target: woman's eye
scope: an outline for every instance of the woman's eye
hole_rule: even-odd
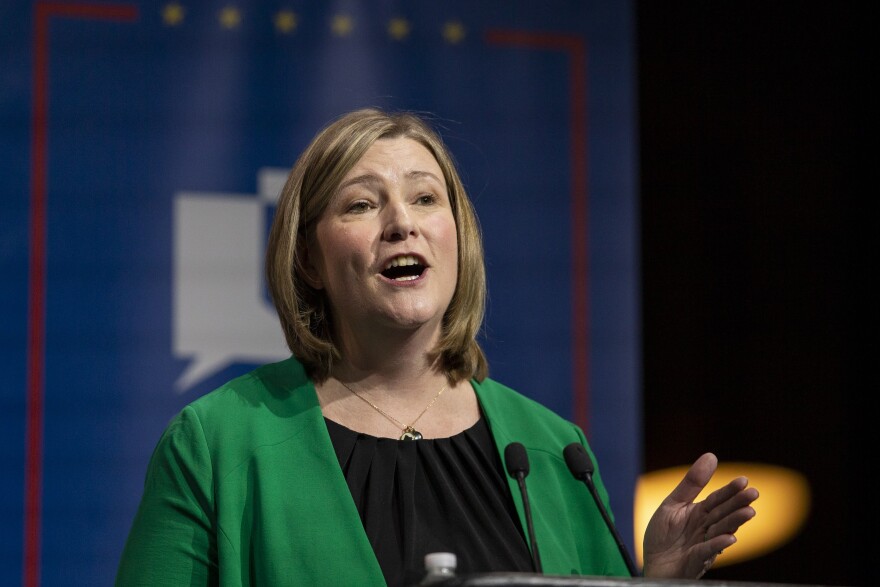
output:
[[[435,203],[437,199],[433,194],[422,194],[417,198],[417,202],[420,204],[426,205]]]
[[[370,206],[368,202],[362,201],[356,201],[349,206],[346,211],[349,213],[363,213],[369,210]]]

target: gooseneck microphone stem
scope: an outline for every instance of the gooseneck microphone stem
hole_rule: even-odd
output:
[[[603,518],[607,527],[611,533],[630,573],[634,577],[642,576],[633,561],[625,544],[621,538],[600,497],[592,479],[592,475],[594,468],[592,460],[583,445],[575,442],[565,447],[563,454],[566,462],[573,476],[583,482],[589,490]]]
[[[532,560],[537,573],[542,573],[542,567],[536,541],[529,500],[527,495],[527,491],[524,476],[521,472],[517,476],[518,485],[523,496],[523,503],[525,515],[526,516],[531,547]]]
[[[535,534],[531,511],[525,479],[529,472],[529,461],[524,447],[521,443],[515,442],[508,445],[505,449],[505,462],[507,470],[511,477],[516,479],[520,490],[529,537],[533,565],[537,573],[543,573]]]

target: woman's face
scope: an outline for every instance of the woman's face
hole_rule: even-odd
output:
[[[312,286],[325,290],[332,309],[334,329],[344,345],[351,333],[374,333],[376,328],[413,329],[426,327],[433,337],[439,335],[442,319],[456,288],[458,255],[456,227],[442,171],[431,153],[416,141],[405,138],[377,140],[344,178],[316,226],[316,249],[311,251],[309,261]]]

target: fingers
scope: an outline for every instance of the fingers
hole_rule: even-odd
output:
[[[759,494],[755,488],[747,487],[748,481],[746,477],[738,477],[712,493],[702,502],[702,506],[708,517],[707,520],[709,524],[713,524],[720,520],[725,518],[736,512],[741,512],[741,515],[748,515],[745,521],[754,516],[754,510],[748,506],[758,498]]]
[[[724,533],[713,535],[708,531],[704,540],[700,547],[700,551],[703,557],[707,558],[713,555],[720,554],[724,549],[728,548],[738,541],[733,532],[729,533]]]
[[[744,524],[753,518],[756,514],[755,510],[750,505],[734,511],[723,518],[716,522],[714,526],[710,528],[712,532],[732,535]]]
[[[744,477],[739,477],[712,493],[702,503],[706,513],[704,541],[711,552],[718,552],[736,542],[734,535],[738,529],[756,515],[756,511],[751,507],[751,503],[758,498],[759,494],[756,489],[747,487],[748,480]]]
[[[706,541],[699,547],[699,552],[696,554],[697,558],[703,560],[702,567],[697,573],[695,578],[699,579],[713,566],[718,556],[723,550],[736,542],[736,538],[731,535],[721,535]]]

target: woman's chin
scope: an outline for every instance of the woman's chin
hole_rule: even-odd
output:
[[[439,328],[442,318],[442,313],[425,310],[412,310],[402,311],[397,310],[389,312],[385,315],[385,322],[388,328],[412,331],[423,329]]]

